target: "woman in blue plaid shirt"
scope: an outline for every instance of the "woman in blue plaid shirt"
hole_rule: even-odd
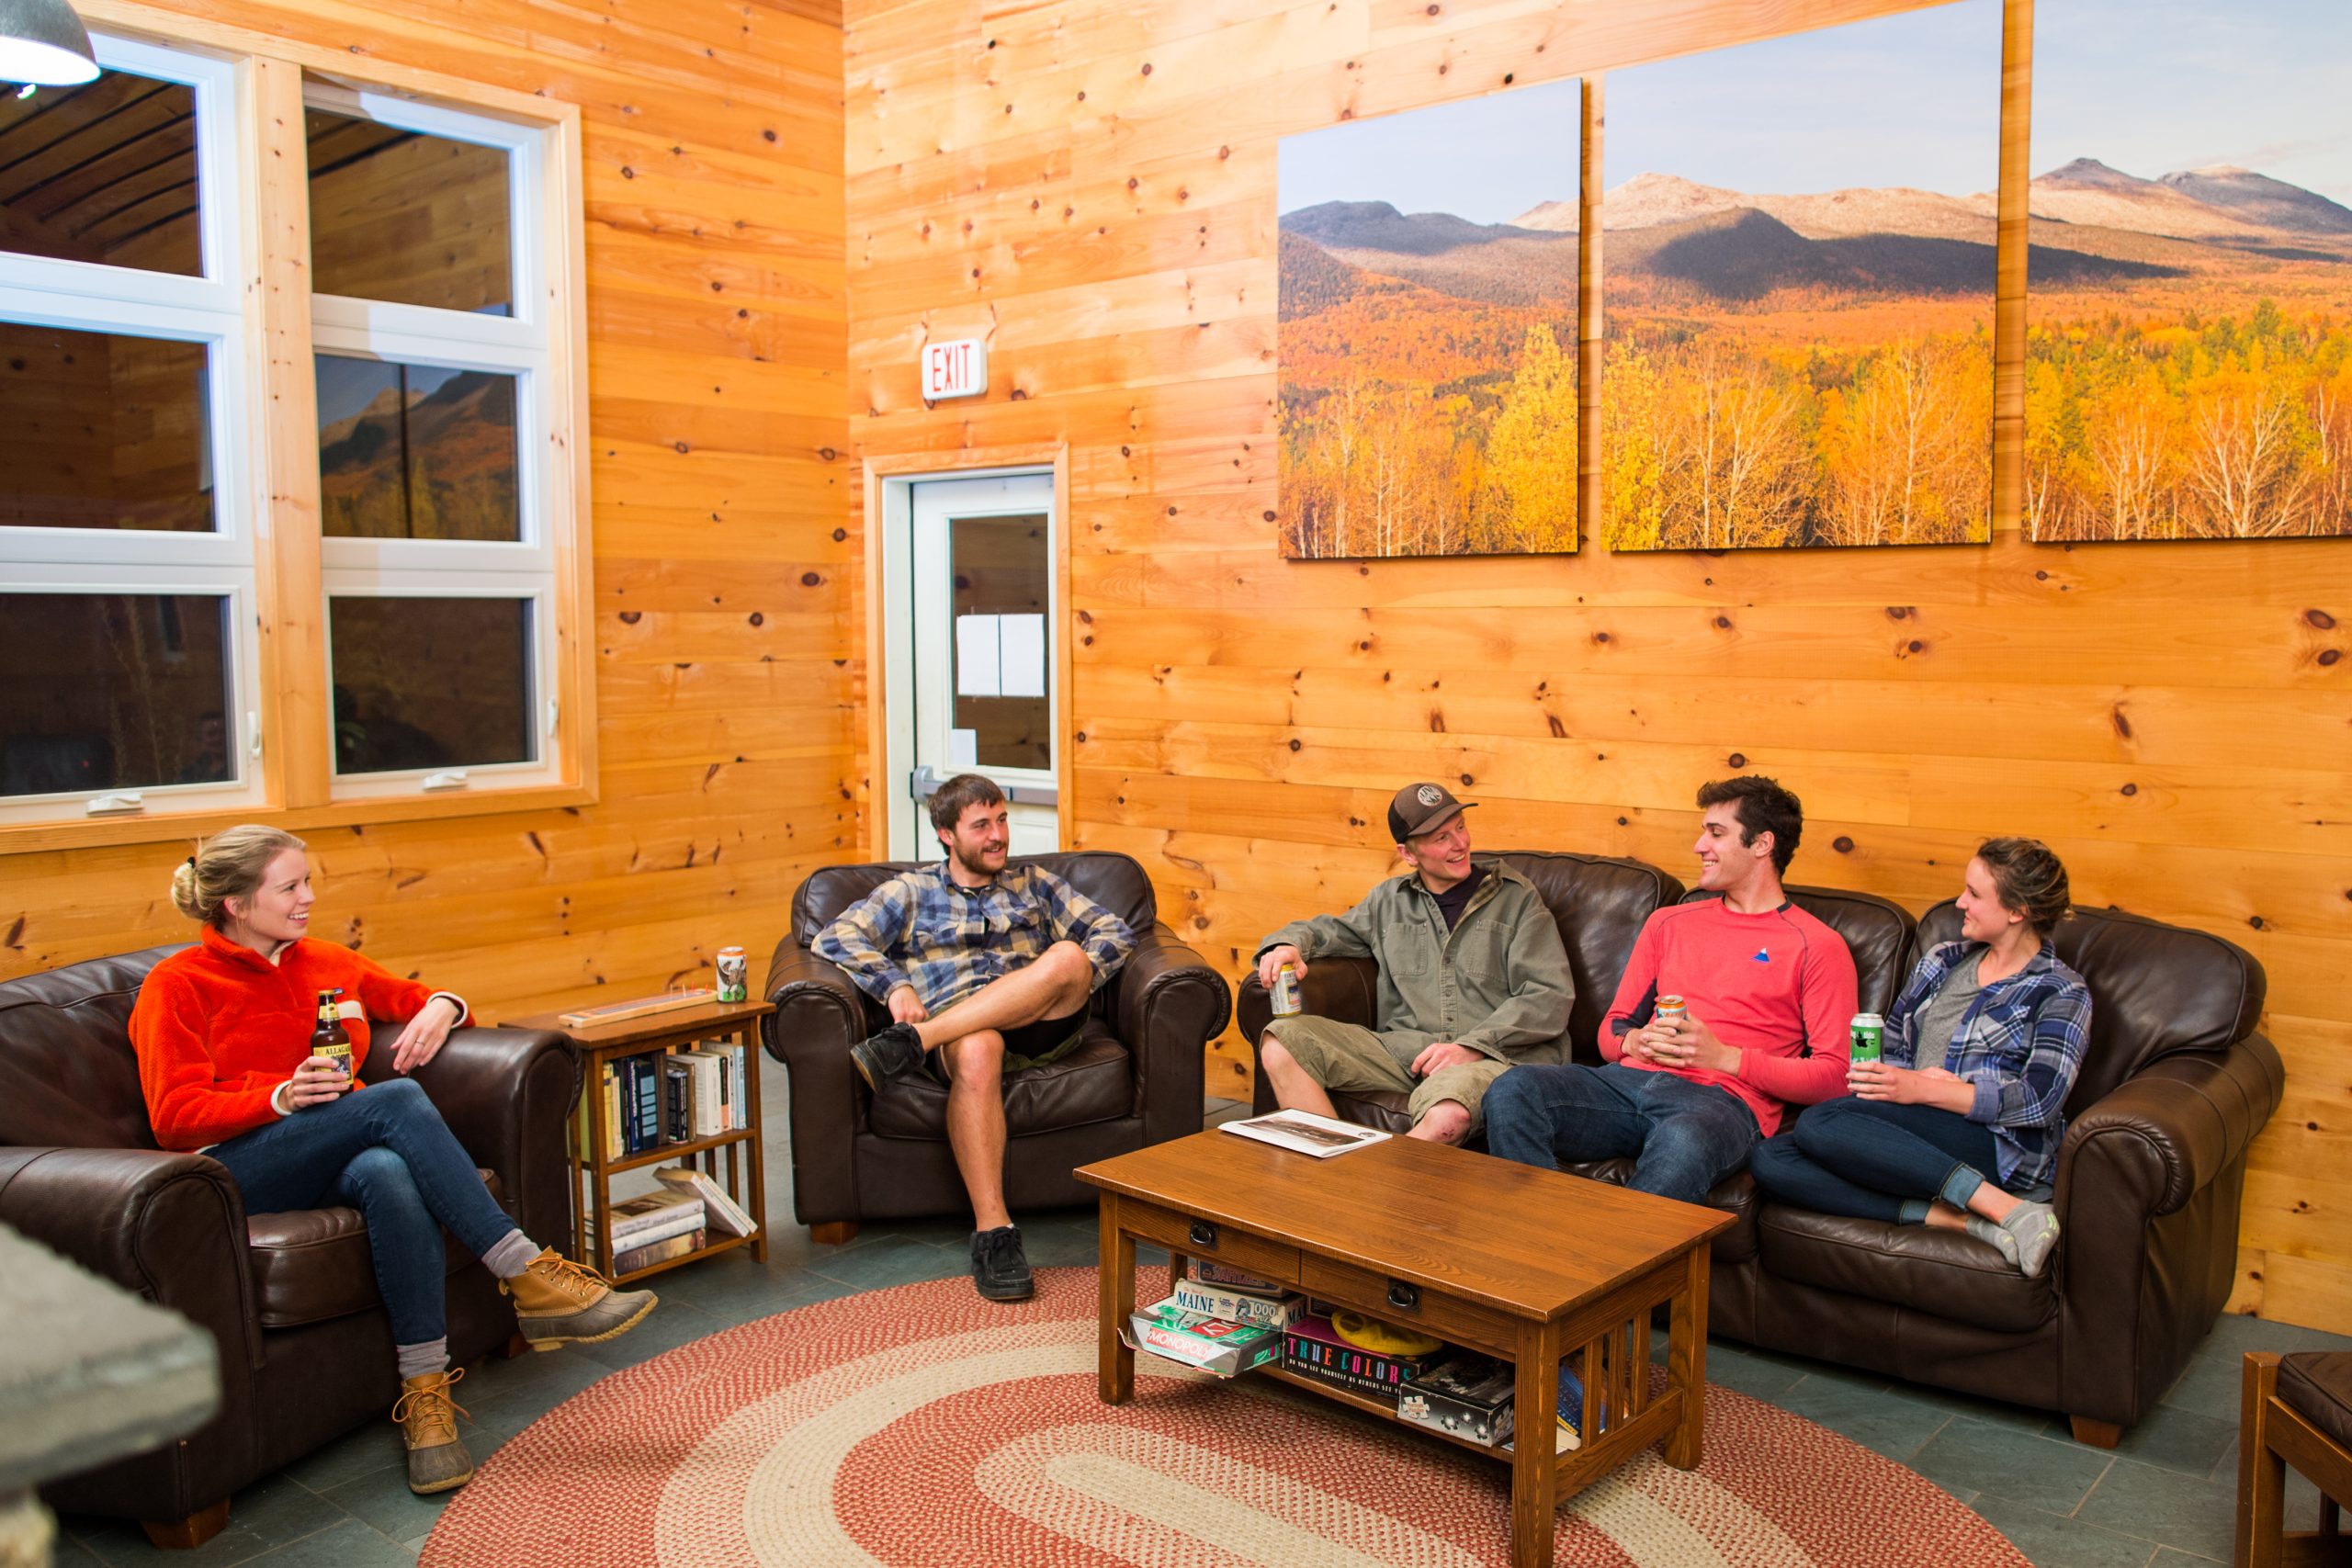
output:
[[[1790,1204],[1833,1214],[1969,1231],[2033,1278],[2044,1269],[2060,1233],[2051,1199],[2067,1100],[2087,1037],[2092,1002],[2084,980],[2057,958],[2050,932],[2070,908],[2066,873],[2055,854],[2035,840],[2009,837],[1987,840],[1968,864],[1959,898],[1962,940],[1939,946],[1919,959],[1886,1021],[1883,1061],[1850,1066],[1846,1097],[1814,1105],[1754,1155],[1750,1168],[1766,1193]]]

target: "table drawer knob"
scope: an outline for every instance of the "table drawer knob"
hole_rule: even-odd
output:
[[[1416,1312],[1419,1304],[1420,1293],[1419,1286],[1402,1280],[1391,1280],[1387,1284],[1385,1297],[1389,1307],[1403,1312]]]
[[[1194,1220],[1189,1226],[1189,1240],[1194,1246],[1205,1248],[1215,1248],[1217,1244],[1217,1227],[1211,1222]]]

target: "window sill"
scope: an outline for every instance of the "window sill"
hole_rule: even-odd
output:
[[[102,846],[189,840],[243,822],[257,822],[298,833],[324,829],[485,816],[595,805],[598,795],[594,786],[568,785],[393,796],[288,809],[265,805],[196,812],[163,813],[82,821],[56,820],[0,825],[0,856]]]

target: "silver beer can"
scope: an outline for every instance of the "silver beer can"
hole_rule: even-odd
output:
[[[1295,964],[1285,963],[1279,966],[1271,996],[1272,1016],[1276,1018],[1298,1017],[1302,1010],[1299,990],[1299,979]]]
[[[744,952],[741,947],[730,946],[720,949],[715,962],[718,1000],[722,1002],[741,1002],[748,999],[748,966]]]

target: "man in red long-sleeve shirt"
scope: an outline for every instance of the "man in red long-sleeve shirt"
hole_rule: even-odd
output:
[[[1772,780],[1752,775],[1710,784],[1700,790],[1699,895],[1652,915],[1640,933],[1599,1039],[1605,1065],[1521,1066],[1501,1075],[1487,1096],[1489,1149],[1500,1156],[1544,1167],[1630,1156],[1636,1161],[1632,1188],[1692,1202],[1747,1163],[1756,1145],[1778,1130],[1785,1105],[1814,1103],[1844,1093],[1858,985],[1852,955],[1838,932],[1787,901],[1780,880],[1802,835],[1802,806]],[[1679,1023],[1654,1016],[1659,997],[1679,995],[1688,1011]]]

